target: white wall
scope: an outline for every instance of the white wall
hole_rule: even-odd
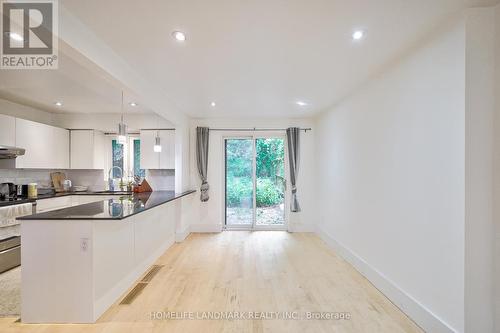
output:
[[[191,231],[220,231],[224,222],[223,204],[224,200],[223,175],[224,169],[223,146],[223,137],[227,132],[210,131],[208,177],[210,200],[205,203],[201,203],[197,194],[199,206],[191,226]],[[316,192],[314,178],[315,128],[307,133],[301,133],[301,161],[298,185],[298,192],[302,213],[291,213],[289,218],[290,230],[295,231],[314,231]],[[195,151],[196,131],[196,126],[207,126],[213,128],[286,128],[291,126],[304,127],[313,127],[313,121],[306,119],[279,119],[259,120],[251,119],[243,120],[221,119],[208,119],[202,120],[198,119],[191,122],[191,159],[190,163],[191,169],[191,185],[199,190],[200,182],[198,175]]]
[[[428,42],[336,107],[317,118],[317,177],[319,213],[319,233],[396,304],[428,332],[464,331],[464,148],[465,33],[463,20],[457,19],[454,23],[436,32]]]
[[[465,146],[465,281],[465,332],[493,332],[493,241],[494,237],[493,228],[493,142],[495,95],[495,61],[495,11],[490,7],[469,9],[466,13],[466,81],[465,99],[466,103],[465,124],[466,137]]]
[[[494,199],[493,203],[494,209],[495,244],[494,260],[495,264],[494,270],[495,306],[495,323],[494,332],[500,332],[500,5],[496,5],[496,16],[495,20],[496,26],[496,38],[495,36],[496,46],[495,62],[496,70],[496,93],[495,132],[494,159],[494,180],[495,178]]]
[[[180,193],[189,190],[193,189],[190,179],[190,155],[191,151],[190,136],[190,128],[189,124],[185,124],[176,126],[175,137],[175,171],[176,169],[175,178],[175,188],[176,192]]]

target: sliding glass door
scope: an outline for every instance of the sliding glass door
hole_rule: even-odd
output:
[[[286,229],[286,221],[285,204],[286,206],[285,142],[284,137],[270,137],[253,136],[251,137],[230,137],[224,139],[225,161],[225,223],[227,229]]]
[[[256,206],[255,227],[277,226],[285,226],[285,188],[286,184],[285,169],[284,138],[255,138],[256,156],[256,173],[255,180]]]
[[[225,139],[226,189],[226,225],[231,227],[247,229],[253,227],[254,213],[254,189],[253,185],[254,173],[254,147],[252,139],[244,138]]]

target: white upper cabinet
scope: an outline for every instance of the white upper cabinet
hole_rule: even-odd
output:
[[[15,122],[15,117],[8,116],[4,115],[0,115],[0,145],[9,146],[15,146],[15,127],[16,129]]]
[[[69,146],[68,142],[69,136],[67,130],[27,120],[15,118],[15,145],[26,150],[25,155],[16,158],[16,168],[41,168],[45,169],[58,168],[64,169],[69,167]]]
[[[155,141],[156,131],[146,130],[141,130],[140,135],[140,165],[142,169],[159,169],[159,153],[154,153],[153,148]]]
[[[53,127],[53,138],[54,144],[53,148],[54,152],[53,163],[51,162],[52,168],[65,169],[69,169],[70,159],[70,135],[68,130],[60,128]]]
[[[140,164],[142,169],[175,169],[175,131],[171,130],[162,130],[158,131],[154,130],[141,130],[140,136],[141,148],[141,159]],[[158,132],[159,132],[160,140],[162,148],[162,152],[154,152],[153,148],[155,143],[155,139]]]
[[[94,153],[93,149],[94,145],[94,130],[71,130],[70,133],[70,169],[93,169],[93,165]]]
[[[164,131],[159,131],[162,148],[162,152],[160,154],[160,169],[175,169],[175,131],[169,130],[162,130]]]
[[[70,159],[70,165],[71,169],[104,169],[105,165],[105,140],[104,133],[94,130],[71,130]]]

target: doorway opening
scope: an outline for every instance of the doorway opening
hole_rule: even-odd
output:
[[[228,137],[224,139],[225,177],[225,229],[258,230],[286,230],[287,219],[286,208],[286,167],[285,136],[260,136],[256,135],[247,137]]]

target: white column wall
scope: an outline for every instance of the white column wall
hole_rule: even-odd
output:
[[[493,139],[494,109],[495,97],[494,93],[495,53],[495,29],[494,16],[495,12],[492,7],[470,9],[466,11],[466,82],[465,99],[466,103],[465,124],[466,137],[465,146],[465,325],[465,332],[493,332],[493,327],[493,206]]]
[[[496,73],[495,80],[495,84],[496,88],[495,93],[496,98],[495,102],[496,106],[495,116],[494,143],[494,199],[493,203],[494,211],[494,226],[495,230],[494,249],[494,254],[493,258],[494,262],[494,278],[493,282],[495,291],[494,292],[494,298],[495,308],[494,317],[495,323],[494,332],[500,332],[500,4],[495,7],[495,22],[496,30],[495,41],[496,45],[495,60]]]

